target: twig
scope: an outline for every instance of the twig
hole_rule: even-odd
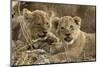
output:
[[[21,15],[20,8],[20,2],[18,2],[18,15],[20,16]]]

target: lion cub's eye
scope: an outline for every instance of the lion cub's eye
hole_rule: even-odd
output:
[[[70,27],[73,31],[74,29],[73,25],[70,25]]]
[[[64,27],[61,27],[61,29],[64,29]]]
[[[34,23],[37,25],[41,25],[41,23],[37,22],[38,23]]]
[[[49,25],[49,23],[46,23],[46,25]]]

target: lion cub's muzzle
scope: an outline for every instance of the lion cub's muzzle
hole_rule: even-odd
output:
[[[73,39],[70,35],[72,34],[65,34],[66,37],[63,39],[67,42],[71,42]]]

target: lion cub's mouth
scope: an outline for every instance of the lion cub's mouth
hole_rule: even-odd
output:
[[[73,38],[67,37],[64,38],[66,44],[68,45],[73,44],[74,40],[73,42]]]
[[[64,40],[67,42],[71,42],[73,39],[69,37],[65,37]]]
[[[39,34],[37,35],[42,38],[46,36],[47,32],[44,32]]]

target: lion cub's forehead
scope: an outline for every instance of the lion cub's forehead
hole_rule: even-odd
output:
[[[74,21],[72,17],[70,16],[65,16],[61,18],[62,22],[61,20],[61,24],[68,26],[68,25],[73,24]]]

